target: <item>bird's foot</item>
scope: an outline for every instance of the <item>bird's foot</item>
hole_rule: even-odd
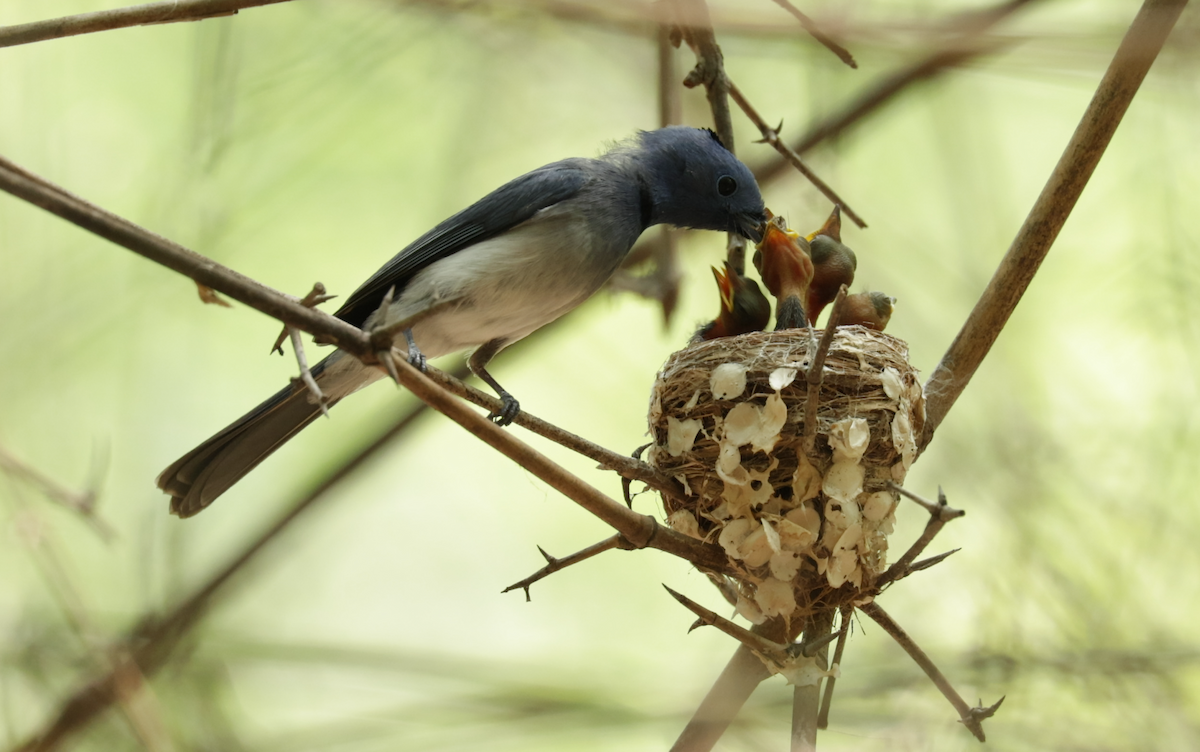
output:
[[[405,335],[407,342],[408,351],[407,362],[412,366],[416,368],[423,373],[427,373],[427,359],[417,346],[413,337],[411,330],[406,330]]]
[[[499,410],[489,414],[487,418],[498,426],[503,427],[510,425],[520,411],[519,401],[506,391],[499,389],[499,396],[502,404]]]

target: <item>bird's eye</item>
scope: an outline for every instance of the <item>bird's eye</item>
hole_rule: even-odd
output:
[[[730,196],[736,192],[738,187],[737,181],[731,177],[727,175],[719,177],[717,184],[717,189],[719,194],[724,197]]]

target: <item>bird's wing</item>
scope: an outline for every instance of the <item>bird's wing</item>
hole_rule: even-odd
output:
[[[527,220],[539,211],[574,196],[589,178],[583,160],[573,159],[550,164],[523,175],[502,186],[469,207],[442,222],[398,253],[357,289],[334,315],[356,326],[361,326],[376,309],[389,288],[395,287],[397,296],[415,274],[434,262],[447,257],[471,245],[498,235]]]

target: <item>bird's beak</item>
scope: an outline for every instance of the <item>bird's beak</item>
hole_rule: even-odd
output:
[[[735,216],[735,231],[740,235],[755,243],[761,242],[763,235],[763,228],[764,219],[762,213],[747,214],[740,214]]]
[[[730,312],[733,308],[734,286],[733,277],[733,273],[727,261],[724,270],[712,267],[712,270],[718,286],[721,305],[723,310]]]

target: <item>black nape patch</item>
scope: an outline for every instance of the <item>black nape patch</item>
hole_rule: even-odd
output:
[[[728,147],[724,144],[720,137],[713,129],[709,128],[703,128],[702,130],[706,131],[711,137],[715,141],[728,151]]]

